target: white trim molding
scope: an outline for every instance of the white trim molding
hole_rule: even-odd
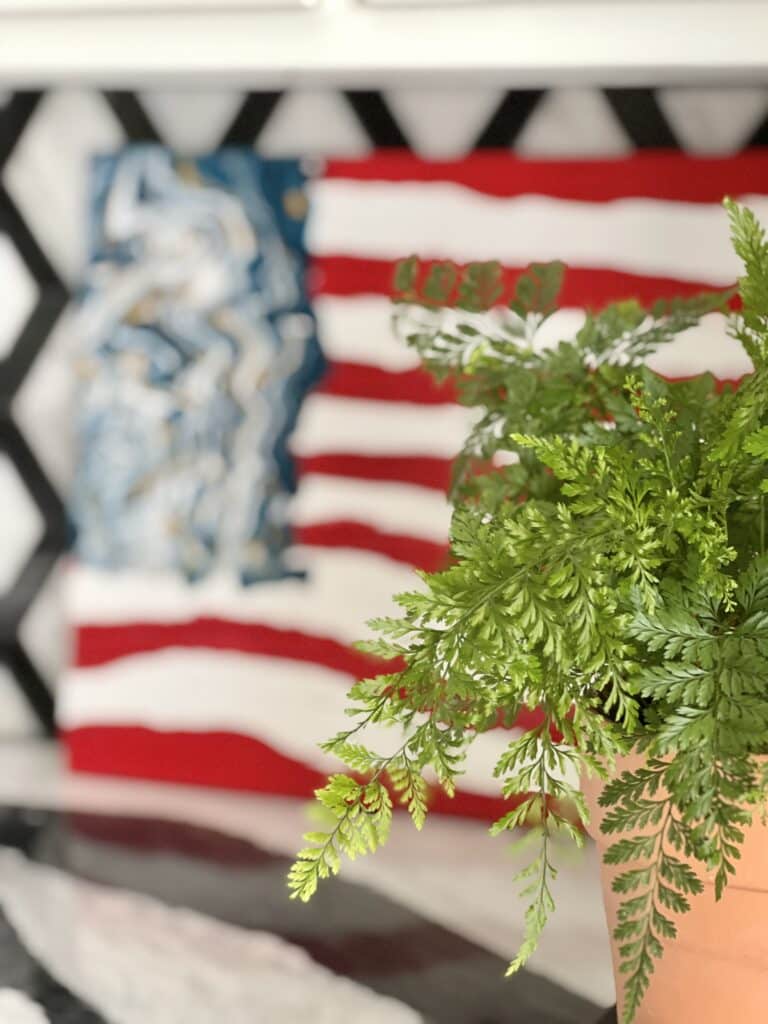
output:
[[[201,12],[211,14],[229,11],[243,11],[248,12],[289,8],[304,8],[314,6],[320,0],[217,0],[149,0],[0,0],[0,17],[4,14],[27,15],[33,14],[48,15],[116,14],[121,15],[138,12],[148,16],[167,13]]]
[[[382,7],[356,0],[321,0],[304,10],[275,7],[283,0],[155,0],[151,11],[135,9],[143,0],[99,0],[62,0],[0,0],[0,87],[38,86],[58,82],[86,82],[117,87],[158,87],[167,82],[204,87],[223,85],[278,87],[309,80],[334,85],[408,80],[433,85],[437,76],[493,80],[511,87],[599,82],[603,85],[631,85],[763,80],[768,66],[768,4],[763,0],[523,0],[491,3],[475,0],[467,5]]]

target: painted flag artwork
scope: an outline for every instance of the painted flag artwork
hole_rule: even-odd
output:
[[[531,262],[560,258],[568,264],[561,309],[545,324],[545,343],[572,336],[587,309],[630,296],[646,301],[730,286],[739,274],[720,201],[725,193],[745,199],[765,221],[768,217],[768,158],[756,152],[718,160],[658,152],[607,161],[526,162],[506,153],[477,153],[459,162],[433,163],[391,150],[353,163],[332,161],[290,196],[290,205],[307,207],[305,238],[312,311],[328,368],[316,388],[304,399],[290,443],[299,485],[285,504],[290,537],[282,555],[289,575],[245,586],[234,567],[219,566],[195,582],[168,568],[113,567],[82,559],[70,571],[70,607],[77,633],[76,660],[62,687],[58,718],[74,769],[307,797],[337,765],[316,746],[344,725],[345,693],[354,680],[380,667],[350,646],[366,634],[365,620],[394,612],[392,595],[418,585],[413,568],[433,570],[446,563],[449,508],[445,495],[451,468],[472,416],[420,369],[415,354],[392,336],[389,298],[395,261],[410,254],[460,262],[498,258],[513,276]],[[751,367],[717,313],[652,357],[651,366],[672,378],[709,370],[721,379],[736,380]],[[499,728],[474,740],[460,791],[453,801],[435,792],[434,807],[440,811],[495,817],[501,804],[491,767],[511,736]],[[385,734],[374,739],[385,752],[397,738]]]

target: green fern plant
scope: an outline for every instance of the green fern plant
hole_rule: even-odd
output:
[[[751,212],[726,199],[735,250],[744,264],[740,312],[729,319],[733,343],[743,345],[755,369],[735,388],[718,388],[709,374],[669,383],[644,366],[648,356],[709,312],[726,310],[730,292],[656,304],[650,311],[629,300],[589,316],[574,338],[543,349],[535,344],[538,329],[554,310],[564,269],[561,264],[534,265],[517,282],[505,309],[497,312],[506,283],[498,263],[423,266],[413,257],[398,268],[396,321],[435,378],[454,378],[463,402],[480,413],[454,471],[451,564],[397,598],[402,615],[372,623],[378,638],[360,646],[376,656],[401,659],[403,670],[361,681],[349,692],[352,725],[322,745],[351,770],[334,776],[317,795],[334,824],[309,834],[288,879],[294,897],[309,900],[321,879],[339,871],[341,859],[375,851],[387,838],[394,799],[406,805],[416,827],[422,828],[429,804],[426,772],[451,795],[474,737],[530,709],[541,708],[541,722],[512,740],[494,770],[510,809],[490,830],[497,836],[529,823],[539,840],[534,857],[518,876],[527,901],[525,938],[509,972],[526,963],[553,909],[553,838],[564,832],[580,845],[583,834],[563,808],[569,801],[586,821],[587,807],[568,775],[592,771],[610,780],[604,791],[604,831],[615,838],[605,859],[622,867],[614,888],[624,896],[617,932],[624,975],[624,1024],[633,1021],[657,960],[703,883],[680,854],[715,872],[718,898],[733,873],[746,827],[767,793],[758,755],[768,753],[768,555],[765,550],[768,435],[768,242]],[[398,731],[393,753],[377,754],[364,743],[366,727],[375,723]],[[614,758],[634,748],[647,755],[643,768],[615,776]],[[506,465],[481,472],[503,450]]]

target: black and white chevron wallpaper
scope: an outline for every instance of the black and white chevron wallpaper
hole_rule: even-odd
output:
[[[0,93],[0,543],[0,737],[52,732],[54,684],[66,654],[58,568],[69,542],[64,500],[73,462],[68,436],[73,346],[67,310],[84,254],[84,208],[89,155],[110,150],[127,141],[160,140],[186,154],[209,150],[222,143],[254,145],[266,155],[363,155],[373,147],[408,147],[426,157],[453,158],[476,148],[508,148],[530,157],[590,157],[620,155],[641,148],[680,148],[696,153],[725,154],[768,143],[768,86],[707,87],[581,88],[506,91],[495,87],[354,91],[299,90],[259,92],[136,92],[48,90]]]

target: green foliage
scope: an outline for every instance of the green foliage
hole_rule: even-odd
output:
[[[358,683],[349,694],[353,726],[322,745],[350,768],[317,794],[334,822],[329,832],[311,832],[289,879],[293,895],[307,900],[321,879],[338,871],[341,858],[374,851],[387,837],[394,798],[404,804],[419,829],[428,813],[429,782],[452,794],[468,748],[479,733],[514,722],[523,709],[542,709],[541,723],[514,737],[494,769],[510,809],[490,830],[497,836],[530,824],[537,851],[518,877],[526,903],[524,940],[509,970],[525,964],[554,908],[556,837],[583,838],[565,807],[588,815],[574,778],[586,769],[606,776],[604,832],[614,838],[605,859],[621,868],[613,887],[623,896],[616,932],[625,980],[624,1024],[633,1021],[658,959],[703,884],[688,859],[713,872],[718,898],[732,875],[752,812],[765,807],[768,773],[756,756],[768,753],[768,565],[764,506],[768,480],[768,244],[752,213],[727,200],[735,249],[746,267],[739,285],[743,309],[730,317],[731,344],[744,346],[755,368],[736,389],[718,390],[710,374],[680,382],[664,381],[644,364],[648,356],[709,313],[723,315],[730,293],[657,303],[650,311],[629,300],[589,315],[574,337],[543,348],[536,331],[554,311],[564,269],[561,264],[535,265],[510,287],[498,263],[423,265],[413,256],[398,268],[396,321],[435,377],[455,379],[462,401],[480,414],[456,465],[450,564],[398,598],[400,616],[375,622],[376,639],[360,646],[379,657],[401,659],[403,670]],[[364,733],[370,725],[392,729],[394,754],[369,750]],[[634,748],[646,755],[645,767],[614,777],[614,758]]]
[[[319,880],[338,873],[341,862],[339,850],[343,850],[350,859],[378,848],[387,838],[391,820],[392,802],[386,787],[376,778],[362,785],[348,776],[338,774],[331,777],[327,785],[316,793],[318,799],[337,822],[330,832],[314,831],[305,834],[304,839],[312,845],[301,851],[289,874],[289,883],[293,897],[308,901],[316,890]]]
[[[532,264],[526,273],[520,276],[515,285],[514,296],[508,306],[522,319],[532,315],[543,318],[555,311],[557,298],[562,286],[565,269],[564,263],[556,262],[546,264]]]

